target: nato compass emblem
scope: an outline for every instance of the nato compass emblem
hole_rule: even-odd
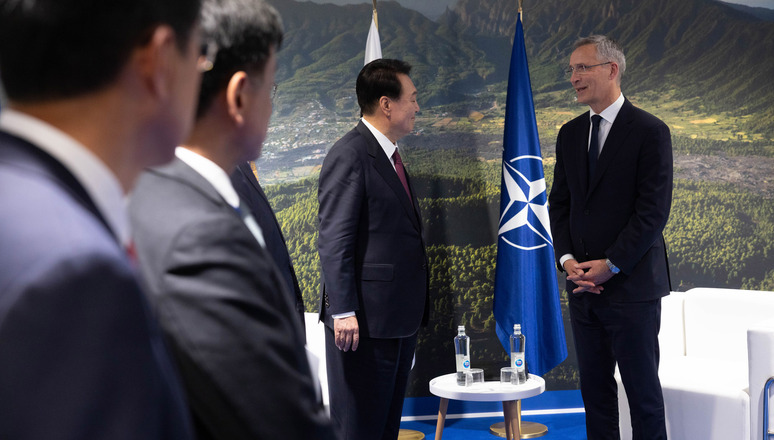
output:
[[[503,160],[503,180],[507,193],[501,195],[501,215],[498,234],[500,238],[512,247],[528,251],[539,249],[548,246],[552,246],[545,179],[543,175],[543,166],[542,157],[526,155],[514,158],[507,162]]]

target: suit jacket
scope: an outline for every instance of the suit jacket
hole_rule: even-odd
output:
[[[231,175],[231,181],[240,198],[250,209],[262,231],[267,248],[279,270],[286,285],[288,292],[292,293],[292,300],[303,324],[304,323],[303,314],[305,310],[302,294],[288,250],[285,239],[279,224],[266,196],[252,169],[250,162],[242,162]]]
[[[665,244],[662,233],[668,219],[671,203],[673,176],[671,139],[669,129],[661,120],[625,101],[611,128],[600,155],[594,175],[587,178],[587,152],[590,123],[588,112],[565,124],[560,130],[557,140],[554,180],[549,199],[549,207],[557,264],[562,255],[571,253],[580,261],[608,258],[622,271],[605,283],[602,295],[621,302],[652,300],[669,294],[670,284]],[[577,286],[568,280],[567,288],[570,292]]]
[[[235,209],[226,203],[207,180],[179,159],[175,159],[169,166],[147,171],[141,177],[130,201],[130,217],[139,259],[164,331],[168,337],[183,377],[200,439],[333,438],[331,423],[317,400],[305,349],[303,329],[279,274],[267,251],[260,246]]]
[[[80,438],[127,439],[193,439],[187,407],[177,373],[162,341],[162,336],[126,255],[83,187],[65,167],[41,149],[16,137],[0,132],[0,250],[0,415],[0,439]]]
[[[319,181],[319,251],[322,268],[322,288],[320,316],[329,327],[333,326],[332,315],[356,310],[361,334],[374,338],[394,338],[411,336],[427,321],[429,304],[428,283],[428,265],[422,233],[422,223],[416,198],[410,200],[392,165],[372,133],[362,122],[335,144],[325,158]]]

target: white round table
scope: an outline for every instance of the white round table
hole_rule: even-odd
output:
[[[521,427],[520,400],[538,395],[545,391],[545,382],[543,378],[534,374],[530,374],[529,378],[525,384],[519,385],[503,384],[498,381],[489,381],[481,383],[476,383],[470,386],[461,386],[456,384],[456,373],[452,373],[433,378],[428,385],[431,393],[440,397],[439,413],[436,430],[435,440],[441,440],[449,399],[472,401],[501,401],[503,406],[506,434],[506,439],[511,440],[521,439]]]

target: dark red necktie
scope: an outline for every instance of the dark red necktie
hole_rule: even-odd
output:
[[[405,171],[401,157],[398,152],[397,147],[394,152],[392,157],[394,161],[395,167],[396,172],[411,202],[412,199],[408,184],[406,176]]]
[[[138,260],[135,246],[133,241],[130,238],[130,240],[124,249],[132,265],[136,268],[138,267]]]

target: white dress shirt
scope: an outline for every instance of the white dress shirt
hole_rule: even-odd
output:
[[[88,194],[120,243],[125,247],[129,245],[131,237],[126,206],[125,194],[117,177],[96,155],[72,137],[55,127],[35,117],[4,107],[0,115],[0,130],[21,138],[33,144],[53,157],[72,173]]]
[[[394,152],[399,149],[397,143],[392,143],[388,138],[372,125],[365,119],[361,117],[361,120],[364,124],[374,136],[386,155],[395,170],[395,165],[393,157]]]

